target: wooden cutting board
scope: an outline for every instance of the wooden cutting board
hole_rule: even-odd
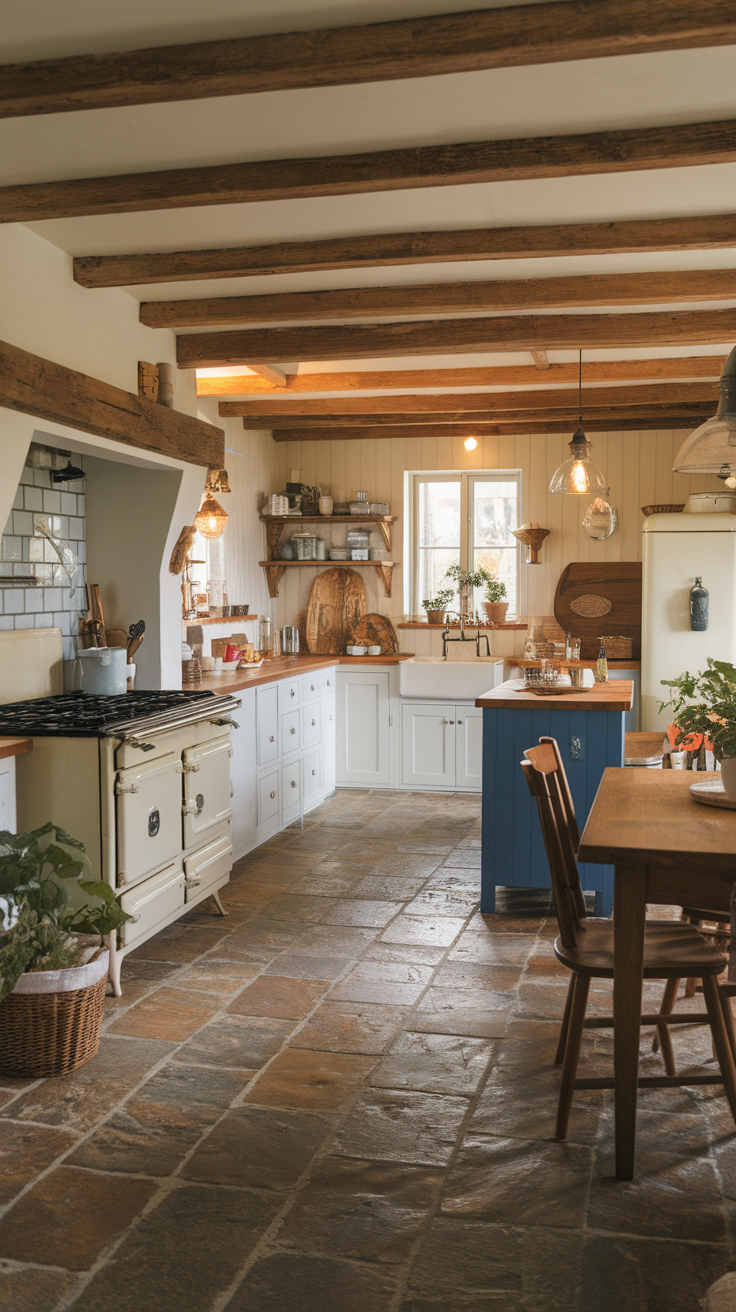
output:
[[[598,655],[600,635],[618,635],[633,638],[633,660],[641,659],[641,620],[642,562],[622,562],[575,562],[566,566],[559,579],[554,601],[554,615],[563,630],[581,638],[581,658],[594,660]]]
[[[382,655],[396,654],[399,650],[399,644],[396,632],[391,622],[388,618],[377,613],[365,614],[354,628],[351,637],[352,643],[368,645],[380,645]]]
[[[306,614],[306,636],[308,649],[311,654],[342,655],[353,631],[368,609],[367,590],[358,572],[345,568],[334,568],[317,575],[311,587]]]

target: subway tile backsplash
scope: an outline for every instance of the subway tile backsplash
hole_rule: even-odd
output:
[[[0,631],[38,627],[59,627],[63,636],[64,661],[70,663],[74,658],[74,637],[77,632],[80,611],[86,611],[85,581],[86,569],[85,480],[53,485],[48,470],[25,467],[7,524],[0,540]],[[53,535],[67,544],[80,562],[73,589],[52,544],[34,529],[35,517],[43,517]],[[34,576],[38,582],[33,586],[3,585],[3,579]],[[66,666],[65,685],[70,686],[72,666]]]

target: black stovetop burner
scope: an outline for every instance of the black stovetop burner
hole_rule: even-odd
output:
[[[148,717],[190,708],[193,701],[209,698],[215,695],[210,691],[153,690],[149,691],[134,691],[119,695],[90,695],[78,692],[0,705],[0,735],[18,736],[79,737],[105,737],[117,726]]]

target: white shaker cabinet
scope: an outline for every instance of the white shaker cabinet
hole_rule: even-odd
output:
[[[362,668],[344,669],[340,667],[337,671],[337,734],[336,757],[338,786],[354,786],[388,788],[391,782],[390,742],[391,712],[389,672]]]
[[[438,789],[480,790],[482,783],[482,710],[471,704],[432,702],[423,703],[404,701],[402,705],[402,785],[406,787]]]

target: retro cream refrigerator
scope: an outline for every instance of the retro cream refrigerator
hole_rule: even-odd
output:
[[[694,673],[705,667],[708,656],[736,663],[736,513],[690,513],[690,505],[681,513],[652,515],[643,523],[643,561],[641,706],[643,731],[664,728],[671,722],[671,713],[658,711],[658,702],[670,695],[660,681],[674,678],[686,671]],[[690,592],[698,576],[709,593],[709,618],[706,632],[693,632],[690,627]]]

